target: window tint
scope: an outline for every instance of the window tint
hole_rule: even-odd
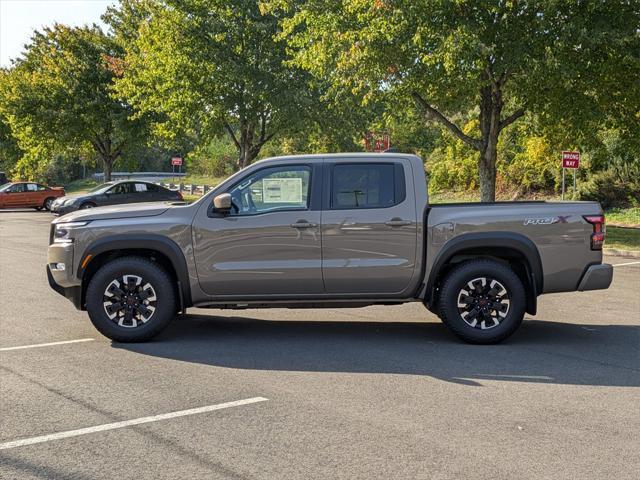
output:
[[[232,215],[248,215],[276,210],[307,209],[309,205],[309,191],[311,168],[304,166],[279,167],[269,168],[257,172],[244,179],[229,192],[232,197],[232,201],[236,208],[232,209]]]
[[[39,184],[37,186],[38,191],[43,191],[47,189],[47,187],[43,185]]]
[[[26,186],[25,184],[14,184],[9,191],[13,193],[20,193],[25,192]]]
[[[122,183],[116,185],[108,191],[110,192],[108,193],[117,194],[127,194],[132,193],[132,188],[133,184],[131,183]]]
[[[155,184],[146,184],[147,190],[151,192],[156,193],[160,192],[161,190],[159,186]]]
[[[391,164],[378,164],[337,164],[333,166],[332,184],[331,207],[335,209],[381,208],[392,206],[404,200],[404,182],[402,166]]]

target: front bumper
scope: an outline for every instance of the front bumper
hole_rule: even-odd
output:
[[[77,309],[82,309],[81,292],[82,294],[81,282],[77,280],[74,274],[74,244],[59,244],[53,243],[48,246],[46,271],[49,284],[51,288],[71,301]],[[64,269],[58,268],[64,264]]]
[[[53,213],[59,215],[64,215],[68,213],[70,213],[77,210],[78,209],[74,204],[66,205],[57,205],[53,204],[51,208],[51,213]]]
[[[606,289],[610,286],[613,278],[613,267],[609,264],[590,265],[583,275],[578,286],[578,291],[584,291]]]
[[[83,309],[82,300],[82,290],[81,286],[64,287],[58,284],[55,280],[52,273],[49,265],[47,265],[46,268],[47,277],[49,284],[52,289],[72,302],[76,309],[81,310]]]

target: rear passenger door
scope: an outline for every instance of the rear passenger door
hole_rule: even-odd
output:
[[[403,295],[412,283],[416,262],[418,223],[413,182],[413,174],[410,161],[400,158],[388,161],[363,160],[359,159],[352,161],[346,160],[325,164],[325,195],[323,203],[322,225],[323,277],[326,293],[376,295]]]
[[[132,183],[133,187],[132,199],[131,202],[151,202],[157,200],[149,187],[149,184],[144,183],[140,182]]]

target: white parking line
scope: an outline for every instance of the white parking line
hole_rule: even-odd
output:
[[[640,261],[636,261],[632,262],[625,263],[619,264],[615,264],[611,266],[615,267],[622,266],[633,265],[640,264]]]
[[[45,343],[28,345],[9,347],[0,348],[0,352],[2,351],[23,350],[21,349],[37,348],[51,346],[70,344],[84,342],[93,341],[93,338],[84,338],[82,339],[70,340],[64,341]]]
[[[72,437],[93,433],[117,429],[142,424],[186,416],[209,412],[234,407],[267,401],[265,397],[255,397],[247,399],[206,406],[202,407],[172,412],[158,415],[150,416],[124,421],[111,423],[46,435],[28,438],[2,443],[0,445],[0,450],[8,449]]]

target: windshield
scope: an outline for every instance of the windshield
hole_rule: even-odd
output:
[[[1,192],[5,191],[14,184],[11,183],[7,183],[0,186],[0,192]]]
[[[108,182],[99,185],[88,191],[88,193],[93,193],[101,190],[106,189],[114,185],[114,182]]]

